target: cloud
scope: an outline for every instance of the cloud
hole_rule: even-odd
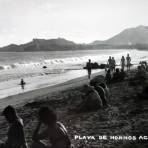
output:
[[[88,42],[99,39],[100,40],[106,39],[118,33],[124,29],[128,27],[133,27],[139,25],[139,24],[148,25],[148,20],[146,15],[148,11],[147,7],[148,1],[144,0],[83,0],[0,0],[0,40],[1,38],[0,46],[2,46],[13,42],[17,43],[21,43],[26,42],[34,38],[40,37],[45,38],[62,37],[73,40],[77,42]]]

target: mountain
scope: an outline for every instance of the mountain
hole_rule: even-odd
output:
[[[124,30],[120,33],[107,40],[102,41],[98,40],[95,41],[89,44],[77,44],[71,41],[61,38],[45,40],[46,39],[34,39],[30,42],[25,44],[18,45],[14,44],[0,48],[0,51],[23,52],[23,51],[27,52],[36,51],[50,51],[69,50],[76,50],[95,49],[114,49],[112,48],[121,49],[129,49],[127,48],[131,49],[135,48],[140,49],[147,49],[148,51],[148,26],[140,26],[133,28],[129,28]]]
[[[107,40],[103,41],[94,41],[94,42],[90,44],[93,45],[102,45],[100,44],[115,46],[131,46],[144,45],[148,45],[148,26],[140,26],[133,28],[129,28],[124,30],[120,33]]]
[[[34,39],[30,42],[25,44],[18,45],[12,44],[11,45],[0,48],[0,51],[17,51],[15,52],[22,51],[27,51],[25,52],[34,51],[51,51],[62,50],[75,49],[77,48],[77,44],[73,43],[75,42],[69,41],[68,40],[61,38],[57,38],[59,39],[52,39],[48,40],[42,39]]]

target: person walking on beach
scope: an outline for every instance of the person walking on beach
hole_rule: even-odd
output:
[[[89,59],[86,65],[86,68],[88,72],[88,80],[89,78],[90,80],[92,67],[91,60]]]
[[[11,106],[7,106],[2,113],[3,117],[4,115],[9,124],[9,128],[7,136],[8,136],[8,137],[5,143],[0,144],[0,148],[27,148],[27,145],[24,133],[23,125],[23,121],[17,114],[15,109]]]
[[[58,122],[57,121],[57,116],[53,110],[51,108],[47,107],[41,107],[39,111],[39,119],[38,124],[33,134],[33,143],[31,147],[32,148],[70,148],[71,146],[71,142],[67,133],[67,131],[65,127],[62,123]],[[46,139],[49,140],[51,144],[51,146],[49,146],[41,141]],[[44,124],[45,128],[45,130],[39,133],[40,129],[42,124]]]
[[[121,61],[121,70],[122,68],[124,72],[125,62],[125,58],[126,57],[122,56]]]
[[[128,53],[126,58],[127,64],[127,71],[130,71],[131,62],[131,58]]]
[[[107,64],[110,70],[113,70],[111,68],[112,64],[112,60],[110,55],[107,63]]]

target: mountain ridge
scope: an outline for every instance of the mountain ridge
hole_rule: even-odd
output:
[[[18,45],[16,44],[11,44],[7,46],[3,47],[0,48],[0,51],[7,52],[19,52],[46,51],[50,51],[69,50],[76,50],[95,49],[114,49],[112,48],[118,49],[127,48],[131,49],[135,48],[140,49],[147,49],[148,51],[148,26],[145,26],[141,25],[133,28],[129,28],[125,29],[118,34],[108,39],[103,41],[99,40],[97,40],[91,43],[87,44],[78,44],[72,41],[67,40],[63,38],[51,39],[34,39],[31,41],[27,43]]]

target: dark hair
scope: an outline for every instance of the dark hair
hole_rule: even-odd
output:
[[[105,89],[106,88],[106,84],[102,82],[103,83],[101,83],[98,85]]]
[[[118,73],[119,72],[119,68],[116,68],[116,72]]]
[[[108,68],[107,73],[110,73],[110,69],[109,70]]]
[[[39,113],[39,117],[43,122],[47,123],[48,121],[49,124],[53,124],[56,123],[57,119],[57,116],[55,112],[50,108],[46,106],[45,106],[41,108],[40,107]]]
[[[11,115],[16,116],[16,112],[15,108],[10,105],[8,106],[3,110],[2,115],[6,116],[7,115]]]

